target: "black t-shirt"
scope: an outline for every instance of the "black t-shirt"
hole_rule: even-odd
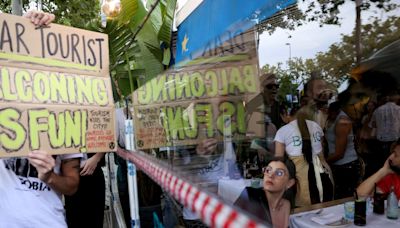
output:
[[[258,188],[246,187],[242,192],[238,199],[235,201],[234,205],[248,212],[258,218],[262,221],[266,223],[271,225],[272,223],[268,202],[264,191],[263,188]]]

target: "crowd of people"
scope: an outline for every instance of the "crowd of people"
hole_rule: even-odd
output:
[[[377,77],[387,73],[377,72],[366,72],[365,83],[350,80],[348,88],[336,96],[323,79],[316,77],[310,79],[306,85],[302,105],[298,107],[289,107],[281,105],[280,117],[286,124],[277,128],[276,132],[267,132],[269,138],[274,137],[275,151],[268,150],[270,158],[279,157],[292,161],[295,166],[295,178],[298,193],[294,196],[294,207],[300,207],[309,205],[352,196],[357,192],[359,196],[371,196],[376,183],[378,191],[388,194],[392,185],[398,197],[400,196],[399,171],[398,144],[400,143],[400,98],[396,87],[387,87],[383,90],[368,85],[368,76],[373,75]],[[264,189],[266,197],[270,195],[268,186],[269,180],[272,176],[278,180],[285,172],[264,173]],[[248,201],[252,201],[253,190],[248,190]],[[275,226],[274,215],[267,220]],[[287,227],[287,224],[282,222],[276,227]],[[268,90],[270,86],[266,83],[263,90]],[[270,204],[269,209],[267,216],[272,216]],[[286,188],[281,188],[278,192],[287,192]],[[262,207],[247,205],[246,207],[258,208]],[[275,115],[271,111],[264,115]],[[269,116],[265,119],[275,119]],[[269,121],[268,125],[275,125]],[[288,212],[284,211],[281,216]],[[372,99],[377,96],[377,100]],[[263,165],[269,167],[267,163]]]
[[[265,137],[260,139],[254,139],[248,144],[233,143],[237,158],[237,164],[248,163],[251,151],[256,151],[255,162],[262,171],[263,183],[261,188],[247,187],[233,205],[250,212],[262,221],[266,221],[276,227],[287,227],[289,214],[291,209],[353,196],[359,185],[362,190],[365,183],[377,183],[381,192],[388,193],[391,184],[394,185],[396,193],[400,195],[400,189],[395,179],[399,177],[396,147],[386,150],[388,144],[393,145],[399,137],[400,126],[399,97],[396,89],[379,90],[370,86],[368,75],[380,76],[381,72],[367,72],[363,82],[350,80],[347,90],[337,95],[335,90],[330,88],[326,81],[318,77],[312,77],[305,86],[305,93],[298,107],[279,104],[277,98],[278,82],[272,73],[261,76],[263,104],[260,110],[264,113]],[[227,147],[215,140],[207,140],[196,146],[174,149],[176,159],[174,165],[184,176],[200,178],[199,183],[207,182],[208,191],[215,192],[221,178],[224,178],[224,159]],[[378,125],[384,126],[387,138],[376,134]],[[369,185],[368,190],[364,190],[357,195],[371,195],[371,190]],[[186,227],[206,227],[196,218],[196,226]],[[247,178],[247,171],[241,169],[243,178]],[[230,173],[230,178],[236,179],[234,174]],[[388,143],[380,142],[384,137]],[[380,179],[385,183],[386,188],[381,184]],[[390,174],[385,181],[383,176]],[[237,171],[230,168],[230,172]],[[375,178],[371,181],[370,176]]]

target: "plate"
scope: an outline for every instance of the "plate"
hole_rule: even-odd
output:
[[[326,224],[326,226],[331,227],[344,227],[350,225],[348,224],[352,224],[352,221],[348,220],[344,218],[341,219],[341,220],[328,224]]]

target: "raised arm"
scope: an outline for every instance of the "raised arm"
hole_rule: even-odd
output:
[[[387,175],[394,172],[390,169],[389,162],[389,161],[392,157],[393,159],[394,154],[392,154],[386,161],[383,167],[380,169],[378,171],[363,182],[361,183],[357,189],[357,192],[359,196],[371,196],[374,190],[376,184]]]
[[[38,150],[36,151],[32,151],[28,156],[29,162],[37,169],[38,173],[38,178],[45,183],[55,191],[62,194],[68,195],[72,195],[77,191],[79,182],[79,177],[80,159],[76,158],[63,160],[61,166],[61,174],[56,174],[53,170],[55,166],[55,159],[49,154],[45,151]]]
[[[285,153],[285,144],[277,141],[275,141],[275,156],[278,157],[284,157]]]

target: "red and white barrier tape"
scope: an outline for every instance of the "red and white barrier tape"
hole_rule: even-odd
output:
[[[189,208],[199,216],[203,222],[211,227],[221,227],[225,228],[236,227],[240,228],[247,227],[252,228],[261,227],[265,227],[265,225],[258,223],[250,218],[246,215],[225,204],[217,198],[202,191],[201,190],[175,175],[167,169],[151,161],[152,160],[144,155],[136,153],[125,153],[117,152],[120,156],[133,162],[137,167],[143,171],[156,182],[165,190],[166,190],[177,200],[186,207]]]

